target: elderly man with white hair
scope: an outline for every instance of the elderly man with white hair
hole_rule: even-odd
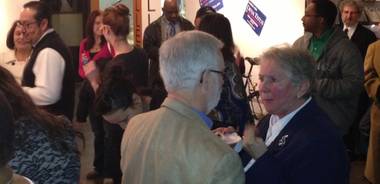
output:
[[[168,183],[232,183],[236,184],[244,183],[244,173],[238,155],[227,145],[210,131],[213,122],[205,115],[216,106],[219,100],[223,82],[224,66],[221,51],[222,43],[214,37],[206,33],[195,31],[189,31],[180,33],[163,43],[160,49],[160,71],[168,96],[159,109],[138,115],[130,120],[124,133],[121,148],[121,169],[123,173],[123,183]]]

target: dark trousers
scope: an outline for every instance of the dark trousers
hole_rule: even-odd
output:
[[[111,124],[105,121],[103,121],[104,128],[105,132],[105,150],[104,155],[104,173],[106,177],[110,177],[114,180],[114,184],[120,184],[122,175],[120,167],[121,154],[120,153],[120,147],[123,133],[123,129],[118,125],[114,124]]]
[[[355,160],[359,158],[364,157],[366,156],[366,152],[368,148],[368,137],[367,137],[360,132],[359,128],[359,124],[367,111],[370,107],[370,101],[366,92],[363,87],[361,92],[358,104],[357,113],[357,114],[348,134],[344,136],[344,138],[345,144],[349,154],[351,160]]]
[[[101,116],[97,116],[93,113],[95,112],[90,112],[89,117],[90,122],[92,130],[94,134],[94,159],[93,164],[95,171],[101,174],[103,173],[104,165],[104,147],[105,133],[103,125],[103,119]]]

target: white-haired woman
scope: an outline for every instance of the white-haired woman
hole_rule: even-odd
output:
[[[245,165],[246,177],[246,183],[258,183],[277,184],[288,183],[296,184],[307,183],[318,184],[322,183],[327,184],[348,183],[349,175],[349,167],[344,146],[337,129],[329,118],[318,106],[311,96],[314,79],[314,69],[313,60],[309,54],[303,51],[288,47],[283,47],[279,48],[272,48],[262,54],[260,58],[259,85],[259,91],[262,102],[269,114],[260,121],[256,127],[252,126],[247,128],[243,139],[245,151],[240,154]]]

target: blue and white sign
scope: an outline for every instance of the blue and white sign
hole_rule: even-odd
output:
[[[201,7],[206,6],[210,6],[212,7],[217,11],[223,8],[223,0],[199,0],[200,4]]]
[[[243,18],[250,26],[257,35],[260,36],[260,35],[265,23],[266,17],[251,1],[249,1],[245,12]]]

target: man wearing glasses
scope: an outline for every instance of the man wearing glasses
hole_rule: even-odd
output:
[[[319,106],[328,114],[330,118],[337,126],[343,136],[347,134],[355,116],[357,109],[357,103],[363,84],[364,75],[363,63],[359,51],[354,44],[347,39],[347,37],[341,29],[333,26],[337,13],[337,8],[333,2],[327,0],[325,1],[312,1],[306,8],[304,17],[302,18],[304,29],[306,33],[294,43],[294,47],[302,49],[307,49],[317,62],[316,67],[316,83],[313,96],[316,100]]]
[[[27,39],[31,40],[33,47],[33,51],[23,73],[22,84],[24,91],[30,95],[35,104],[54,114],[60,115],[64,115],[71,120],[73,115],[74,95],[74,75],[71,56],[66,46],[57,33],[53,30],[51,20],[51,12],[48,6],[42,2],[38,1],[30,1],[24,5],[20,15],[19,21],[17,22],[18,26],[22,28]]]
[[[189,31],[179,33],[172,38],[164,42],[159,51],[160,71],[168,96],[159,109],[138,115],[130,120],[124,133],[121,148],[121,169],[123,173],[123,184],[128,183],[138,184],[143,183],[206,183],[235,184],[244,183],[244,173],[238,155],[219,138],[210,131],[213,122],[206,115],[216,106],[219,101],[223,83],[224,65],[223,58],[221,53],[222,43],[214,37],[206,33],[198,31]]]

